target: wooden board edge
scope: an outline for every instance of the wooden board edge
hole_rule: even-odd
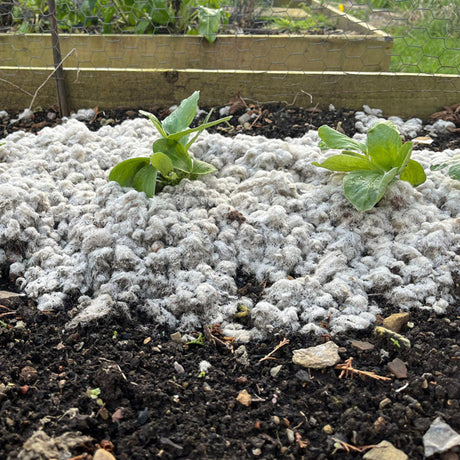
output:
[[[155,105],[167,106],[178,102],[197,89],[201,90],[200,104],[204,107],[225,105],[231,97],[239,93],[243,96],[259,103],[280,102],[295,106],[326,108],[331,104],[338,108],[361,109],[364,104],[383,110],[385,116],[397,115],[405,118],[414,117],[425,118],[445,106],[457,103],[460,95],[460,76],[448,75],[426,75],[389,73],[317,72],[210,71],[193,69],[181,70],[145,70],[105,69],[95,70],[74,68],[64,71],[71,109],[85,108],[97,106],[102,109],[151,107]],[[5,110],[22,110],[30,105],[31,97],[52,70],[51,68],[0,68],[0,107]],[[56,104],[55,83],[52,77],[38,93],[34,106],[49,107]]]

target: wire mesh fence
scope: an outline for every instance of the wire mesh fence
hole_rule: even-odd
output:
[[[278,72],[270,76],[279,82],[266,90],[276,99],[286,99],[297,94],[286,81],[286,75],[292,72],[309,76],[316,72],[327,76],[330,88],[345,78],[340,72],[375,73],[389,72],[458,77],[460,73],[460,0],[307,0],[303,1],[275,0],[56,0],[55,16],[61,52],[62,67],[73,72],[70,78],[81,84],[95,75],[83,71],[88,69],[112,70],[111,79],[104,84],[116,87],[124,96],[120,104],[134,98],[133,93],[146,84],[141,76],[132,72],[162,71],[167,86],[184,84],[177,72],[187,69],[187,85],[206,86],[198,72],[224,73],[216,90],[223,93],[227,83],[238,77],[242,82],[241,89],[257,93],[258,86],[265,84],[263,78],[240,72]],[[52,19],[49,0],[6,0],[0,4],[0,90],[27,96],[33,94],[38,82],[44,81],[56,63],[55,44],[51,39]],[[121,76],[119,83],[112,72],[131,71],[128,79]],[[449,91],[451,100],[458,96],[458,86],[455,82]],[[152,92],[152,85],[146,85],[144,92]],[[172,87],[164,98],[174,96]],[[157,90],[161,80],[154,82]]]

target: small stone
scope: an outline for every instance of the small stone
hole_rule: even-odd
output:
[[[381,410],[388,406],[392,404],[392,400],[389,398],[384,398],[384,399],[380,401],[379,405],[379,409]]]
[[[407,378],[407,368],[405,364],[401,359],[397,358],[394,359],[394,360],[390,362],[387,366],[391,373],[392,372],[395,376],[395,377],[399,379],[403,379]]]
[[[319,369],[333,366],[340,361],[340,357],[338,353],[338,346],[333,341],[329,341],[321,345],[304,349],[293,350],[293,355],[292,362],[305,367]]]
[[[20,375],[21,380],[25,383],[32,383],[36,381],[38,377],[38,373],[36,369],[30,366],[26,366],[21,370]]]
[[[182,334],[178,331],[170,335],[171,340],[176,343],[181,344],[182,342]]]
[[[409,313],[405,312],[406,313],[396,313],[391,315],[383,320],[383,327],[398,333],[406,326],[409,320]]]
[[[329,435],[333,434],[334,432],[334,430],[331,425],[328,424],[326,425],[322,428],[323,432]]]
[[[235,359],[238,363],[244,366],[249,366],[250,363],[246,347],[243,344],[236,349],[234,353]]]
[[[252,401],[251,395],[246,391],[248,390],[243,390],[238,394],[237,398],[236,398],[239,403],[247,407],[249,407]]]
[[[374,448],[370,450],[363,456],[363,460],[408,460],[408,456],[402,451],[394,447],[389,441],[383,441],[378,444]]]
[[[460,445],[460,435],[451,428],[447,423],[443,422],[441,418],[437,417],[432,423],[430,427],[423,437],[423,441],[425,452],[425,457],[429,457],[435,454],[445,452],[456,446]]]
[[[281,365],[277,365],[279,366],[276,366],[271,369],[270,370],[270,374],[273,378],[277,377],[277,376],[281,370],[281,369],[283,366]]]
[[[371,344],[372,343],[356,340],[352,340],[350,343],[353,347],[361,351],[366,351],[373,350],[375,347],[375,345]]]
[[[93,460],[115,460],[115,457],[107,450],[103,449],[99,449],[94,453]]]
[[[286,434],[290,443],[294,443],[295,439],[295,435],[294,431],[288,428],[287,430],[286,428]]]
[[[238,118],[238,123],[241,125],[243,125],[248,122],[251,118],[251,114],[250,116],[247,112],[243,114]]]
[[[207,392],[213,391],[212,390],[212,389],[210,385],[206,382],[203,385],[203,390]]]
[[[181,364],[176,361],[173,364],[175,371],[179,374],[183,374],[185,373],[185,369],[184,368]]]
[[[262,450],[259,448],[254,448],[252,451],[253,455],[256,456],[260,456],[262,454]]]
[[[279,423],[281,422],[279,417],[275,415],[273,416],[272,417],[272,421],[277,425],[281,424]]]

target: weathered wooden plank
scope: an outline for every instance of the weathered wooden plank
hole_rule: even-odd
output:
[[[330,104],[359,110],[365,104],[383,110],[386,116],[397,115],[404,117],[426,117],[443,106],[457,103],[460,95],[460,77],[449,75],[428,75],[381,73],[305,72],[262,72],[195,70],[133,70],[115,69],[97,70],[72,68],[65,71],[66,83],[70,106],[74,109],[97,106],[101,109],[151,107],[155,105],[166,106],[176,103],[188,96],[195,90],[201,90],[200,105],[205,106],[225,105],[230,98],[238,93],[245,97],[261,103],[272,101],[283,101],[298,106],[327,108]],[[0,109],[23,109],[29,106],[32,95],[50,72],[52,68],[22,69],[0,67]],[[52,78],[41,90],[33,106],[47,107],[56,103],[55,84]]]
[[[296,71],[385,71],[389,69],[393,42],[384,36],[374,35],[333,35],[329,36],[309,35],[260,35],[256,36],[240,35],[222,35],[212,44],[197,36],[143,35],[98,35],[60,34],[60,43],[63,56],[76,49],[64,62],[64,67],[95,68],[119,68],[192,69]],[[28,34],[22,35],[0,34],[0,62],[2,66],[41,67],[53,65],[51,38],[48,34]]]

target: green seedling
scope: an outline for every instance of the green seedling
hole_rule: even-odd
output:
[[[87,396],[91,398],[92,399],[97,399],[99,396],[101,392],[100,388],[90,389],[89,387],[86,392]]]
[[[177,185],[182,179],[187,178],[193,180],[216,171],[214,166],[203,161],[193,158],[188,151],[190,147],[197,139],[204,129],[229,120],[231,116],[211,122],[208,121],[212,112],[210,111],[204,122],[199,127],[189,128],[195,117],[198,105],[199,91],[195,91],[190,97],[182,101],[179,107],[160,123],[156,116],[148,112],[140,111],[141,114],[147,116],[162,137],[153,143],[153,154],[149,157],[134,158],[120,162],[110,171],[109,180],[118,182],[122,187],[132,187],[138,191],[146,193],[149,198],[161,190],[165,185]]]
[[[198,345],[202,346],[204,345],[205,337],[202,333],[200,333],[197,339],[193,340],[194,341],[187,342],[187,345]]]
[[[118,332],[116,331],[114,331],[113,334],[112,338],[115,340],[116,339],[117,339]]]
[[[394,338],[390,338],[391,342],[398,348],[401,348],[401,346],[398,340]]]
[[[86,395],[90,398],[94,400],[96,400],[96,402],[99,406],[103,406],[104,404],[101,398],[99,398],[99,396],[101,393],[101,392],[100,388],[90,389],[89,387],[86,392]]]
[[[425,182],[426,176],[423,168],[417,161],[410,159],[413,145],[410,141],[403,144],[398,131],[393,123],[389,121],[383,121],[376,124],[369,130],[365,145],[327,126],[321,126],[318,131],[321,140],[319,146],[323,149],[344,149],[341,154],[331,156],[321,163],[314,162],[313,165],[333,171],[349,173],[343,179],[345,197],[360,211],[367,211],[373,208],[382,198],[389,184],[398,178],[408,182],[415,187]]]

